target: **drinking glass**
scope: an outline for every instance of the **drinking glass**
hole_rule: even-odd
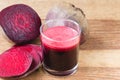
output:
[[[42,49],[44,56],[43,66],[45,70],[49,73],[54,75],[61,76],[68,75],[73,73],[76,72],[78,65],[78,56],[79,46],[81,30],[79,24],[72,20],[66,19],[52,19],[54,20],[49,20],[44,23],[40,28],[40,34],[41,32],[40,38],[42,46]]]

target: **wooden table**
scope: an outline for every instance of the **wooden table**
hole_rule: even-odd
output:
[[[120,36],[120,12],[119,8],[120,2],[119,0],[99,0],[101,1],[95,0],[70,0],[65,2],[70,2],[81,8],[82,8],[86,15],[88,20],[90,35],[89,33],[89,37],[86,43],[81,46],[80,45],[79,58],[79,66],[78,71],[74,74],[69,76],[59,77],[51,75],[47,73],[41,68],[33,73],[27,77],[19,80],[120,80]],[[36,10],[42,19],[44,19],[48,11],[52,6],[58,2],[60,1],[56,0],[13,0],[0,0],[0,10],[10,5],[17,3],[22,3],[27,4]],[[0,27],[0,42],[1,40],[0,47],[0,53],[1,53],[8,49],[13,45],[15,45],[10,41],[9,41],[4,33]],[[4,80],[5,79],[0,79],[0,80]],[[61,0],[64,1],[66,0]]]

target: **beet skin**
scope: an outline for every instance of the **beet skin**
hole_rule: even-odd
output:
[[[8,37],[9,39],[18,44],[26,43],[26,42],[36,39],[39,35],[40,34],[39,29],[41,24],[41,20],[38,14],[30,7],[26,5],[22,4],[15,4],[17,5],[13,5],[6,8],[1,11],[0,16],[0,24],[2,27],[4,31]]]

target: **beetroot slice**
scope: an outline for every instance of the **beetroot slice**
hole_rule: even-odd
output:
[[[38,54],[41,60],[42,63],[43,60],[43,55],[42,48],[43,47],[39,46],[38,51],[39,51]]]
[[[26,51],[30,54],[32,55],[33,59],[33,61],[31,66],[29,70],[24,74],[18,77],[24,77],[35,71],[35,70],[39,68],[42,62],[42,56],[41,47],[38,45],[30,44],[26,44],[28,45],[20,46],[19,47],[20,49]],[[41,54],[41,57],[38,55]]]
[[[28,70],[30,67],[32,63],[33,58],[32,58],[31,54],[29,54],[26,52],[20,49],[19,48],[19,47],[14,48],[16,47],[12,48],[8,50],[2,54],[0,56],[0,77],[12,77],[21,75],[28,71]]]
[[[33,45],[34,49],[35,47],[36,52],[38,55],[40,59],[40,60],[42,64],[43,58],[42,48],[41,45]]]

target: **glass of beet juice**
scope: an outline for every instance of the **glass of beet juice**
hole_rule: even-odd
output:
[[[80,38],[81,30],[78,24],[74,21],[67,19],[55,19],[53,20],[49,20],[45,22],[46,23],[42,25],[40,29],[41,34],[40,37],[42,46],[43,54],[44,52],[44,57],[43,66],[46,71],[51,74],[59,76],[62,76],[71,74],[76,71],[76,70],[78,66],[78,54]]]

